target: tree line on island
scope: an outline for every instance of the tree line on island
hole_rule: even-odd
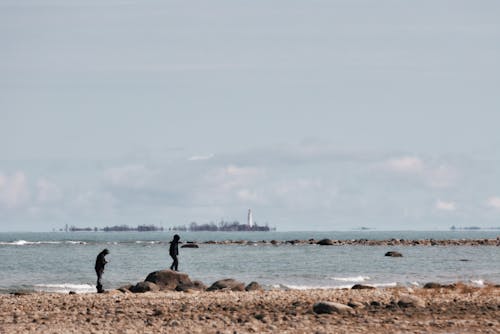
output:
[[[230,222],[221,220],[218,224],[213,222],[201,224],[194,222],[191,223],[187,226],[185,225],[173,227],[169,230],[185,232],[186,231],[195,232],[200,231],[223,232],[233,232],[256,231],[274,231],[276,228],[270,228],[267,223],[263,226],[256,223],[252,224],[251,226],[247,224],[242,224],[237,221]]]
[[[68,227],[67,224],[64,230],[67,232],[89,232],[93,231],[96,232],[100,231],[107,232],[119,232],[134,231],[143,232],[160,231],[164,231],[164,228],[153,225],[148,225],[142,224],[144,225],[138,225],[135,227],[131,227],[127,225],[121,225],[107,226],[103,228],[93,227],[95,228],[87,227],[80,227],[72,226]],[[59,230],[62,231],[62,229]]]
[[[184,232],[188,231],[193,232],[203,231],[220,232],[225,232],[264,231],[264,232],[277,230],[274,228],[270,228],[267,223],[263,226],[256,223],[250,225],[246,224],[242,224],[237,221],[230,222],[222,220],[217,224],[213,222],[200,224],[193,222],[188,225],[184,225],[168,228],[169,231],[177,231]],[[144,224],[133,227],[126,225],[121,225],[107,226],[102,228],[94,227],[79,227],[66,225],[64,229],[61,228],[60,231],[71,232],[118,232],[125,232],[129,231],[146,232],[164,231],[164,228],[153,225],[148,225]]]

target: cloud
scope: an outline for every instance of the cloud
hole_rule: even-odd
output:
[[[499,210],[500,210],[500,197],[494,196],[489,198],[488,197],[487,204],[488,206],[494,209]]]
[[[447,201],[437,200],[435,204],[435,208],[438,210],[451,212],[452,211],[456,211],[457,207],[455,202],[451,201]]]
[[[11,176],[0,174],[0,205],[10,209],[18,208],[28,203],[31,197],[31,195],[27,179],[24,173],[20,171],[17,171]]]
[[[117,187],[130,188],[136,189],[145,187],[153,182],[157,174],[157,172],[149,169],[143,165],[139,164],[132,164],[119,167],[109,168],[105,173],[106,180],[112,185]]]
[[[388,170],[400,173],[419,174],[423,172],[424,168],[424,163],[420,158],[412,156],[404,156],[402,157],[389,159],[385,164],[385,166]]]
[[[45,179],[42,179],[37,182],[36,188],[37,186],[37,202],[42,203],[51,203],[59,201],[62,197],[62,190],[55,184]]]
[[[382,163],[383,169],[392,173],[413,178],[419,179],[426,185],[432,188],[446,188],[454,186],[458,179],[459,173],[455,168],[445,163],[432,161],[425,161],[420,158],[413,156],[401,156],[403,157],[392,158]]]
[[[190,161],[200,161],[212,159],[212,158],[216,156],[213,154],[209,154],[207,155],[203,155],[193,156],[188,159]]]

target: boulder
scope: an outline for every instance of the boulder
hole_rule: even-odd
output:
[[[260,284],[254,281],[250,283],[245,287],[245,291],[263,291],[263,289]]]
[[[390,257],[400,257],[404,256],[399,252],[395,251],[390,251],[385,253],[385,256]]]
[[[366,289],[376,289],[376,288],[372,286],[359,284],[355,284],[351,289],[357,290]]]
[[[194,285],[187,274],[175,271],[169,270],[162,270],[160,271],[156,271],[151,273],[146,277],[145,282],[150,282],[156,284],[160,290],[168,290],[172,291],[176,290],[178,286],[184,287]]]
[[[201,291],[205,291],[207,288],[207,286],[202,282],[198,280],[197,280],[190,283],[182,283],[178,285],[177,286],[175,289],[177,291],[188,292],[194,290]]]
[[[354,301],[353,300],[349,301],[347,305],[352,308],[355,309],[357,308],[360,309],[364,308],[365,306],[364,304],[358,301]]]
[[[322,302],[315,303],[313,306],[313,311],[317,314],[323,314],[328,313],[326,314],[339,313],[352,313],[354,309],[350,307],[350,306],[339,303],[324,301],[320,301]]]
[[[134,293],[139,293],[150,292],[155,292],[160,290],[160,287],[154,283],[143,281],[145,282],[140,282],[130,288],[129,290]]]
[[[199,246],[197,244],[193,243],[187,243],[183,245],[182,244],[181,248],[199,248]]]
[[[398,306],[402,308],[414,307],[419,308],[423,308],[427,305],[426,304],[424,300],[416,296],[408,295],[402,295],[397,303]]]
[[[323,239],[321,240],[320,240],[316,243],[319,245],[334,245],[333,241],[330,239]]]
[[[124,293],[129,292],[130,292],[130,290],[133,286],[132,284],[129,284],[122,286],[117,289],[118,290]]]
[[[244,291],[245,287],[244,283],[237,281],[233,279],[222,279],[224,280],[219,280],[213,283],[207,290],[208,291],[223,290],[240,291]]]
[[[441,288],[452,289],[456,287],[455,284],[444,284],[432,282],[428,282],[430,283],[426,283],[423,288],[426,289],[437,289]]]

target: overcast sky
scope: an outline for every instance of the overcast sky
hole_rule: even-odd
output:
[[[166,227],[197,221],[201,223],[223,219],[245,221],[248,208],[253,208],[255,221],[286,230],[331,230],[367,227],[382,229],[446,229],[452,226],[500,226],[500,1],[422,0],[418,1],[324,0],[191,1],[151,0],[0,0],[0,231],[50,230],[64,225],[161,224]]]

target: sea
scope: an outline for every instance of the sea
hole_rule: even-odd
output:
[[[458,231],[369,231],[298,232],[180,232],[181,241],[199,242],[199,248],[180,248],[179,270],[188,274],[192,280],[202,280],[207,286],[219,279],[232,278],[248,283],[256,281],[268,289],[348,288],[356,284],[365,284],[380,287],[404,286],[417,287],[429,282],[447,283],[460,281],[469,284],[481,286],[487,283],[500,284],[500,247],[494,246],[322,246],[306,244],[254,244],[238,245],[202,244],[206,241],[241,240],[251,241],[329,239],[348,240],[359,239],[384,240],[393,238],[410,240],[421,239],[473,239],[496,238],[500,236],[500,230]],[[174,232],[75,232],[27,233],[0,233],[0,293],[27,291],[94,293],[96,281],[94,267],[96,255],[106,247],[110,252],[103,277],[104,289],[111,289],[141,281],[151,272],[168,268],[172,262],[167,250]],[[383,256],[389,249],[403,253],[401,259]]]

